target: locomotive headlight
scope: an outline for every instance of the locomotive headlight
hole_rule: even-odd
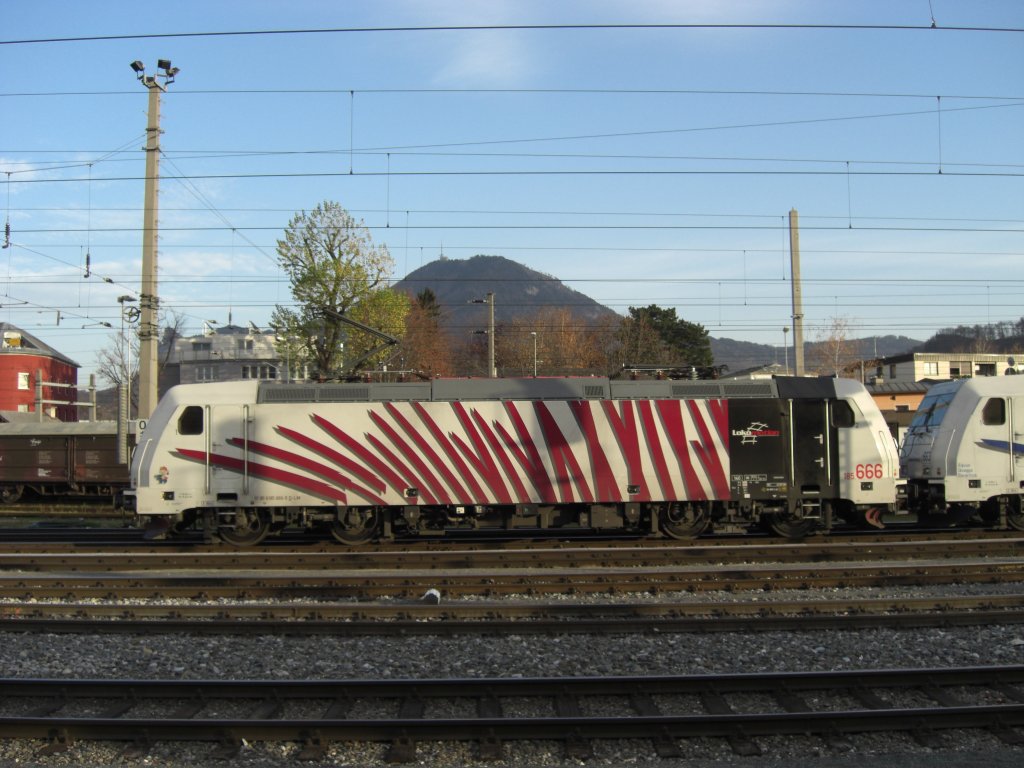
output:
[[[873,490],[873,482],[867,481],[861,483],[861,491],[869,491]]]

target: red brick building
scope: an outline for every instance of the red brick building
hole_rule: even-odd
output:
[[[77,421],[77,377],[79,365],[32,335],[10,324],[0,322],[0,411],[8,411],[37,414],[38,382],[43,381],[41,396],[43,415],[66,421]],[[54,386],[58,384],[70,386]]]

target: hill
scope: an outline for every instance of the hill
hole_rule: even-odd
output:
[[[728,371],[733,373],[774,363],[784,366],[787,361],[791,369],[794,364],[793,351],[791,346],[788,352],[782,349],[782,345],[766,345],[726,338],[711,338],[711,345],[716,365],[728,365]],[[882,336],[848,340],[847,344],[851,352],[857,357],[867,360],[902,354],[913,350],[922,343],[918,340],[903,336],[886,335]],[[805,340],[805,361],[812,360],[817,342]],[[791,335],[787,341],[792,345],[792,339]]]
[[[488,320],[485,308],[473,303],[485,299],[488,292],[494,292],[495,323],[500,325],[518,318],[532,316],[543,307],[566,307],[577,317],[589,321],[605,317],[618,317],[615,312],[583,294],[566,286],[557,279],[500,256],[478,255],[464,260],[443,258],[420,267],[394,285],[394,289],[416,295],[426,288],[431,288],[443,310],[443,325],[454,333],[467,333],[475,329],[484,329]]]
[[[486,328],[488,320],[486,308],[472,302],[484,300],[488,291],[495,293],[495,321],[497,325],[532,315],[544,307],[565,307],[582,320],[591,321],[605,317],[622,317],[615,312],[582,293],[566,286],[556,278],[500,256],[478,255],[464,260],[443,258],[420,267],[393,286],[397,290],[416,295],[426,288],[432,290],[443,311],[443,327],[458,336]],[[760,344],[727,338],[712,338],[711,347],[716,365],[726,365],[730,373],[786,361],[781,345]],[[889,335],[849,341],[851,348],[857,350],[857,355],[868,359],[906,353],[922,343],[906,337]],[[806,358],[812,354],[814,342],[808,341],[805,350]],[[789,351],[789,365],[795,364]]]

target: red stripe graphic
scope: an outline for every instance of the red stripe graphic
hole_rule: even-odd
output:
[[[518,443],[499,422],[495,421],[494,426],[509,450],[532,482],[541,501],[547,503],[556,503],[557,499],[549,476],[541,460],[539,452],[518,411],[512,403],[506,402],[504,406],[506,412],[512,420],[514,429],[519,437]]]
[[[415,482],[409,482],[404,479],[374,453],[335,425],[324,418],[314,414],[313,418],[314,422],[368,465],[374,468],[398,496],[405,497],[405,488],[420,486]]]
[[[700,411],[698,403],[694,401],[686,401],[700,436],[700,441],[695,440],[691,441],[694,451],[704,466],[710,478],[716,499],[728,499],[730,495],[729,483],[717,450],[713,442],[711,434]]]
[[[354,475],[378,492],[386,491],[386,484],[360,464],[352,460],[330,447],[304,434],[286,427],[278,426],[275,430],[291,440],[309,448],[319,455],[326,457]]]
[[[366,434],[365,438],[395,469],[404,479],[404,483],[396,489],[401,496],[405,496],[405,488],[416,488],[419,496],[414,497],[428,504],[436,504],[437,500],[433,495],[431,491],[409,467],[378,438],[371,434]]]
[[[513,501],[503,480],[500,472],[483,439],[473,422],[473,417],[480,418],[475,409],[471,418],[461,403],[453,402],[451,406],[473,447],[471,448],[454,432],[449,436],[483,480],[499,503],[512,503]],[[493,443],[497,443],[490,432]],[[468,475],[468,469],[463,472]],[[506,470],[511,469],[511,464]]]
[[[697,499],[702,500],[708,497],[693,468],[685,433],[682,417],[682,401],[676,400],[656,400],[655,406],[660,416],[677,461],[682,472],[684,485],[683,495],[679,500]]]
[[[631,494],[630,498],[637,501],[647,501],[652,499],[641,461],[638,427],[634,411],[634,403],[630,401],[619,401],[603,400],[601,402],[610,426],[617,440],[619,448],[626,462],[627,470],[627,484],[637,486],[640,491],[636,494]],[[616,408],[621,407],[621,416]]]
[[[663,499],[671,500],[678,499],[662,448],[661,441],[650,400],[636,401],[636,404],[644,430],[646,443],[652,456],[656,477],[662,490]]]
[[[554,475],[564,503],[575,502],[572,486],[574,480],[582,502],[593,502],[594,498],[589,485],[566,439],[549,410],[546,403],[534,400],[534,407],[544,435]]]
[[[250,475],[268,479],[329,500],[347,503],[344,491],[332,486],[307,477],[264,465],[249,462]],[[212,465],[233,470],[241,473],[243,469],[243,461],[239,458],[210,453],[209,460]],[[207,455],[204,451],[185,449],[177,449],[177,453],[184,458],[202,463],[206,463]]]
[[[249,441],[249,450],[271,457],[309,471],[324,480],[328,480],[365,498],[375,504],[385,504],[384,500],[370,491],[356,484],[333,468],[286,450],[255,441]],[[245,442],[238,437],[227,440],[232,445],[239,448],[245,448]]]
[[[614,501],[619,499],[620,495],[615,478],[597,432],[591,401],[571,401],[569,405],[586,440],[592,470],[597,501]]]
[[[708,406],[713,418],[713,422],[717,428],[720,443],[725,446],[729,445],[728,437],[729,433],[728,422],[728,400],[722,399],[707,400]]]
[[[457,500],[469,504],[475,499],[481,499],[481,490],[474,480],[472,485],[475,495],[468,493],[445,462],[397,408],[393,403],[387,403],[385,407],[413,441],[422,451],[445,480]],[[462,474],[466,476],[466,468],[439,428],[420,403],[413,403],[412,406],[423,423],[450,460],[457,461]]]
[[[447,491],[415,450],[402,437],[392,425],[388,423],[380,413],[370,410],[368,415],[375,424],[385,435],[391,443],[408,461],[418,471],[418,476],[424,480],[415,484],[423,493],[428,487],[431,494],[442,503],[447,504],[452,502]]]

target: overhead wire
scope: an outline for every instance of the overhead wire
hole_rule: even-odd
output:
[[[394,26],[280,28],[257,30],[233,30],[91,35],[0,40],[0,46],[139,40],[195,38],[278,36],[332,34],[471,32],[484,31],[541,31],[694,30],[762,30],[875,31],[918,31],[956,33],[1024,33],[1024,27],[958,26],[935,26],[908,24],[838,24],[784,23],[719,23],[699,22],[694,23],[593,23],[523,24],[429,25],[404,25]]]

